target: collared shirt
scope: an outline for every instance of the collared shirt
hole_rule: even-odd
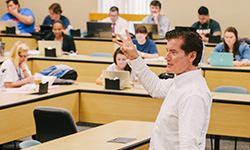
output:
[[[3,15],[0,21],[15,21],[17,22],[17,26],[18,30],[20,30],[21,33],[29,33],[34,32],[35,20],[34,14],[32,12],[29,8],[20,8],[19,14],[26,16],[31,16],[34,20],[32,24],[31,25],[27,25],[23,23],[14,16],[9,13],[9,12]]]
[[[119,33],[120,35],[126,38],[126,34],[125,30],[128,29],[128,22],[124,19],[122,17],[118,17],[117,21],[115,23],[115,28],[114,26],[115,32],[115,34]],[[111,19],[109,18],[111,17],[108,17],[104,19],[100,22],[108,22],[112,23]]]
[[[161,38],[165,38],[165,36],[166,32],[170,30],[170,23],[169,19],[164,16],[160,15],[158,19],[158,20],[160,27],[160,31],[158,31],[159,33],[159,37]],[[155,23],[151,15],[147,16],[144,18],[143,19],[141,22],[143,23],[150,24],[155,24]]]
[[[186,72],[179,75],[173,78],[174,79],[161,80],[152,72],[149,69],[141,57],[134,60],[130,60],[129,63],[141,83],[151,96],[157,98],[164,99],[159,113],[156,120],[151,139],[150,144],[150,150],[195,150],[193,149],[201,150],[205,150],[205,145],[206,135],[209,123],[210,116],[210,112],[212,101],[211,94],[209,89],[204,78],[202,77],[200,69]]]

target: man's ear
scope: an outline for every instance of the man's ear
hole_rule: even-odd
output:
[[[197,53],[196,51],[193,51],[189,53],[189,62],[192,62],[196,59]]]

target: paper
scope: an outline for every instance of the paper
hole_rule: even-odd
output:
[[[120,143],[127,143],[131,141],[136,140],[136,138],[128,138],[122,137],[118,137],[116,138],[108,141],[106,142]]]

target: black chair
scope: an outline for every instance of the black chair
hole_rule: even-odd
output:
[[[71,112],[66,109],[62,108],[43,106],[39,106],[34,109],[34,115],[36,127],[36,134],[35,139],[43,143],[44,142],[58,138],[75,133],[77,133],[77,129],[76,124],[72,115]]]
[[[158,76],[161,80],[162,79],[174,78],[174,74],[172,73],[162,73]]]

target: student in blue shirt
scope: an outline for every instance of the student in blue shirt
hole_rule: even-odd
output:
[[[17,27],[21,34],[22,33],[29,33],[34,32],[35,18],[32,12],[29,8],[20,8],[20,4],[19,4],[18,0],[8,0],[6,1],[8,12],[9,13],[4,14],[0,20],[1,21],[16,21],[17,23]]]
[[[59,3],[53,3],[49,8],[49,15],[46,16],[43,22],[43,25],[50,25],[52,26],[55,20],[61,20],[63,23],[64,33],[66,34],[68,33],[68,29],[67,29],[70,24],[70,22],[68,18],[63,15],[61,15],[62,13],[63,12]]]
[[[220,43],[215,47],[213,52],[228,52],[233,53],[234,59],[235,59],[233,63],[234,63],[234,66],[245,66],[250,65],[250,51],[249,47],[246,43],[242,42],[238,39],[238,33],[236,29],[237,28],[232,27],[228,27],[225,31],[224,33],[224,37],[223,42]]]
[[[132,40],[133,42],[136,46],[139,54],[144,58],[158,58],[159,56],[156,45],[154,41],[150,39],[147,39],[148,34],[147,31],[146,27],[144,26],[140,26],[136,28],[135,32],[135,36],[136,38]]]

